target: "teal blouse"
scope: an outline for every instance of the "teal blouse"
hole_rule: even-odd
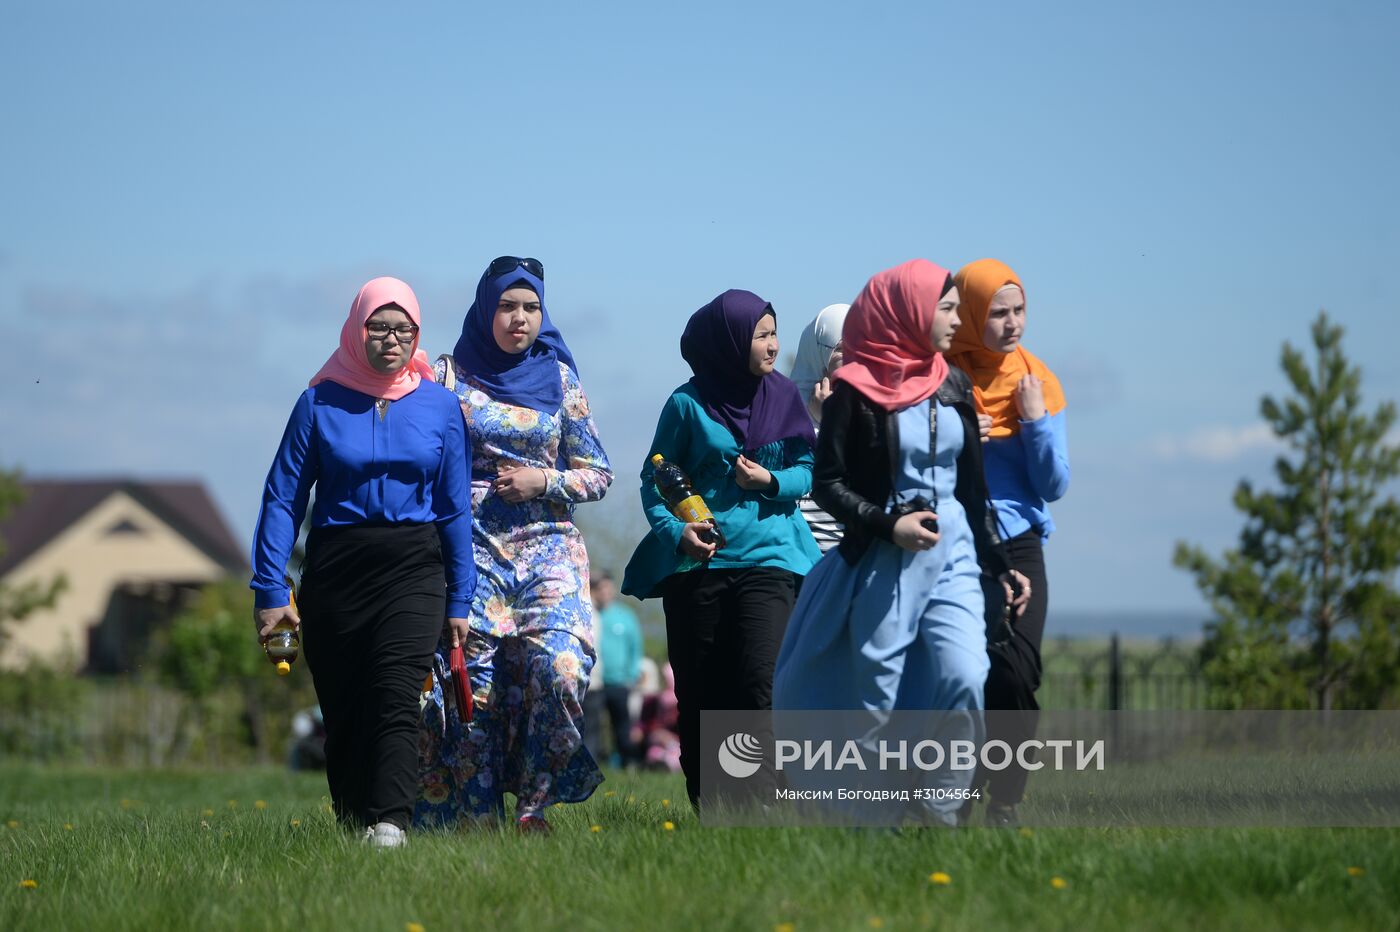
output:
[[[777,567],[805,576],[822,556],[796,503],[811,490],[814,453],[805,440],[794,438],[771,442],[755,451],[748,457],[770,471],[776,480],[776,491],[743,490],[735,480],[735,464],[741,451],[731,433],[704,410],[694,386],[688,382],[674,391],[662,410],[651,447],[641,470],[641,502],[652,529],[635,550],[625,572],[621,591],[640,599],[660,596],[660,584],[670,575],[695,569],[702,565],[678,550],[685,524],[670,513],[655,487],[650,455],[657,452],[687,472],[697,493],[704,498],[726,537],[726,544],[708,563],[713,568]]]

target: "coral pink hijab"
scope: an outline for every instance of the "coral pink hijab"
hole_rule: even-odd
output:
[[[888,411],[897,411],[931,397],[945,379],[949,370],[947,360],[933,348],[931,330],[937,305],[950,280],[949,272],[927,260],[915,259],[873,276],[850,307],[843,326],[844,363],[832,376],[833,381],[845,381]]]
[[[367,283],[360,289],[341,332],[339,346],[308,384],[313,386],[323,381],[331,381],[364,394],[393,401],[412,393],[424,377],[430,381],[434,376],[428,357],[418,346],[421,333],[414,339],[409,363],[394,373],[382,373],[371,366],[365,349],[366,323],[376,311],[388,304],[394,304],[403,309],[413,323],[421,327],[420,309],[412,289],[403,281],[390,277],[379,277]]]

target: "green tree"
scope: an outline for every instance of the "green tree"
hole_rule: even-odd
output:
[[[184,757],[187,742],[217,742],[229,736],[250,748],[259,761],[268,761],[286,735],[286,724],[295,709],[314,702],[304,663],[295,663],[291,676],[278,677],[256,642],[252,624],[253,594],[242,580],[228,579],[205,586],[187,610],[173,620],[156,653],[161,679],[187,697],[174,743],[167,756],[173,761]],[[236,704],[240,725],[237,736],[230,736],[226,722],[230,699]]]
[[[0,585],[0,649],[8,639],[8,627],[11,622],[21,620],[37,609],[51,607],[66,587],[66,580],[62,575],[47,582],[30,581],[15,587]],[[24,492],[18,472],[0,470],[0,520],[4,519],[24,498]],[[0,537],[0,556],[5,552],[5,541]]]
[[[1280,400],[1266,395],[1260,413],[1286,449],[1275,461],[1276,491],[1257,490],[1247,479],[1237,486],[1233,504],[1246,517],[1238,545],[1217,560],[1183,541],[1176,546],[1173,563],[1191,573],[1216,614],[1203,646],[1204,669],[1220,704],[1237,708],[1375,708],[1400,699],[1400,598],[1394,585],[1400,560],[1400,503],[1384,492],[1400,472],[1400,448],[1387,440],[1396,419],[1396,404],[1386,401],[1369,414],[1362,410],[1360,369],[1349,364],[1342,348],[1343,329],[1322,312],[1311,327],[1314,360],[1285,342],[1280,359],[1293,394]]]

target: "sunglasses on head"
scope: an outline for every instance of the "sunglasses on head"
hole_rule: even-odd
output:
[[[523,268],[529,273],[542,281],[544,277],[544,269],[542,264],[538,259],[509,256],[501,256],[492,261],[488,267],[486,277],[493,280],[518,268]]]

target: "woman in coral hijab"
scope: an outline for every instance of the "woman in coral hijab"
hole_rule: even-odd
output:
[[[477,579],[473,565],[466,437],[462,415],[451,393],[434,383],[426,355],[418,350],[420,317],[417,299],[405,282],[383,276],[361,287],[341,332],[340,345],[297,401],[268,476],[254,542],[255,627],[264,638],[280,623],[301,624],[283,577],[314,484],[316,494],[298,604],[307,618],[300,635],[326,725],[327,776],[336,816],[378,847],[403,845],[417,789],[417,702],[445,616],[463,623]]]
[[[1025,580],[1007,568],[989,511],[970,381],[943,359],[960,324],[958,292],[947,272],[927,260],[915,260],[873,276],[852,305],[843,326],[843,364],[834,374],[832,395],[824,404],[814,478],[815,501],[846,527],[842,542],[809,574],[791,618],[776,667],[774,710],[944,710],[951,739],[977,740],[987,667],[982,572],[1001,579],[1008,599],[1024,600]],[[971,781],[970,773],[954,771],[935,778],[943,792],[911,807],[908,818],[952,825]]]
[[[994,631],[990,648],[991,668],[986,687],[987,709],[1009,713],[988,716],[988,738],[1005,740],[1013,747],[1034,736],[1039,707],[1035,697],[1041,674],[1040,648],[1047,616],[1048,591],[1043,545],[1055,528],[1047,506],[1067,493],[1070,475],[1065,428],[1065,396],[1055,375],[1021,344],[1027,321],[1027,299],[1020,279],[1004,262],[983,258],[967,265],[954,276],[962,297],[964,325],[954,337],[950,361],[970,376],[980,417],[991,426],[984,457],[987,479],[1011,565],[1031,580],[1033,594],[1023,615]],[[1028,773],[1015,759],[1007,769],[977,775],[988,782],[987,821],[994,825],[1015,825]]]

